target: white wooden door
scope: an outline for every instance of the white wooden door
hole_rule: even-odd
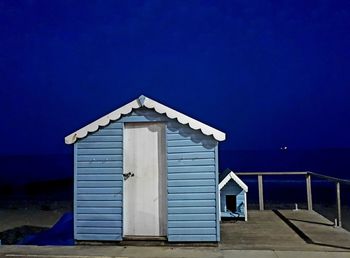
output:
[[[166,224],[167,220],[166,207],[166,181],[165,158],[165,125],[161,123],[126,123],[124,127],[124,189],[123,206],[124,236],[166,236]]]

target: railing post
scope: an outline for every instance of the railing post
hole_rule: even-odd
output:
[[[258,185],[259,201],[259,209],[260,211],[264,210],[264,205],[263,188],[263,179],[261,174],[258,174]]]
[[[308,172],[308,174],[306,174],[306,180],[307,196],[307,202],[308,210],[311,211],[313,210],[312,196],[311,181],[311,176]]]
[[[341,204],[340,187],[340,183],[338,182],[336,182],[336,186],[337,198],[337,219],[338,225],[336,226],[342,227],[341,209]]]

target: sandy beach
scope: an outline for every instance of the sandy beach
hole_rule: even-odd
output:
[[[52,227],[62,216],[66,212],[72,211],[71,202],[67,201],[55,202],[34,202],[22,201],[17,203],[13,203],[4,207],[0,208],[0,238],[2,244],[14,244],[25,236],[31,234],[46,230]]]

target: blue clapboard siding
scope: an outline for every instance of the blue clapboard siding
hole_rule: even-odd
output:
[[[122,240],[122,220],[123,206],[122,202],[123,182],[122,174],[123,170],[123,126],[124,122],[168,121],[169,120],[166,116],[158,114],[152,110],[142,109],[133,112],[129,115],[124,116],[120,119],[78,141],[75,145],[75,198],[75,239],[80,240],[96,240],[101,241]]]
[[[168,175],[168,241],[178,242],[189,241],[193,242],[208,241],[218,241],[219,237],[217,227],[216,162],[215,149],[217,142],[211,137],[205,136],[199,131],[193,130],[187,126],[176,123],[172,121],[168,123],[167,132],[167,153]]]
[[[123,123],[115,122],[104,128],[99,129],[97,132],[90,134],[85,138],[80,140],[76,143],[75,164],[76,175],[75,182],[76,186],[75,197],[75,240],[99,240],[104,241],[122,240],[122,186],[123,182],[122,173],[123,163],[122,165],[123,155],[122,147],[123,139]]]
[[[244,208],[246,204],[245,205],[244,194],[245,193],[243,190],[237,183],[232,180],[231,180],[221,189],[220,194],[221,198],[220,202],[221,206],[221,216],[224,217],[240,217],[244,218],[245,216],[245,210]],[[225,211],[226,201],[226,196],[229,195],[235,195],[236,197],[236,213],[232,213],[226,210]]]
[[[75,240],[91,240],[100,241],[122,240],[123,232],[123,214],[122,194],[123,180],[122,176],[123,168],[123,123],[128,122],[163,122],[167,124],[167,165],[168,181],[167,185],[168,193],[168,241],[180,242],[187,241],[216,241],[220,239],[218,226],[217,213],[218,202],[217,193],[217,159],[215,151],[218,143],[210,136],[205,136],[200,132],[156,112],[142,107],[128,115],[122,117],[118,120],[78,141],[75,145],[75,193],[74,197],[75,203]]]

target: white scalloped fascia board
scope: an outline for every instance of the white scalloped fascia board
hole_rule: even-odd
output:
[[[80,129],[76,131],[65,137],[65,144],[73,144],[79,139],[86,137],[90,133],[95,132],[101,127],[107,126],[110,122],[118,120],[122,115],[126,115],[132,112],[133,109],[137,109],[144,106],[148,108],[153,109],[160,114],[164,114],[171,119],[176,119],[180,123],[184,125],[188,124],[192,129],[197,130],[201,130],[202,133],[206,135],[211,135],[218,141],[224,141],[226,137],[225,133],[213,128],[187,116],[164,105],[149,98],[144,96],[140,96],[140,97],[129,103],[123,106],[104,116]]]

